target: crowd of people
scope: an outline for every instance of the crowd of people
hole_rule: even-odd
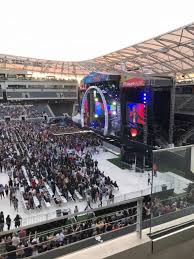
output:
[[[101,216],[92,218],[84,221],[73,223],[43,232],[31,234],[26,232],[26,230],[22,229],[6,235],[0,238],[0,258],[13,259],[25,257],[36,256],[41,253],[63,246],[95,236],[97,242],[104,239],[103,238],[102,234],[113,231],[132,225],[136,223],[137,211],[136,206],[130,206],[132,207]],[[176,197],[164,200],[161,200],[157,197],[150,201],[144,203],[143,212],[143,220],[150,219],[151,213],[153,217],[155,217],[183,209],[194,204],[194,189],[190,189],[184,197]],[[160,213],[158,210],[160,207]]]
[[[67,225],[60,228],[42,233],[37,233],[33,235],[27,235],[26,230],[22,229],[19,231],[5,236],[1,238],[0,243],[0,255],[7,255],[9,259],[13,259],[32,256],[36,256],[39,254],[61,246],[67,245],[94,236],[98,237],[100,235],[107,232],[114,231],[133,224],[136,222],[136,207],[132,207],[132,208],[121,210],[113,213],[83,221],[72,224]],[[95,239],[98,240],[98,238]]]
[[[118,184],[100,170],[97,161],[92,157],[102,148],[102,141],[93,133],[89,132],[85,133],[80,131],[80,134],[69,134],[79,131],[79,128],[72,123],[68,122],[64,128],[66,134],[59,134],[61,127],[56,125],[52,126],[43,122],[28,122],[24,121],[16,122],[0,122],[0,173],[7,173],[9,181],[5,184],[0,183],[0,201],[9,196],[10,206],[13,206],[17,214],[13,217],[12,215],[4,215],[3,209],[0,213],[0,232],[9,230],[13,227],[17,228],[21,227],[22,218],[18,212],[18,199],[21,199],[23,205],[26,210],[40,209],[44,206],[48,206],[55,205],[60,206],[65,202],[81,200],[86,202],[85,210],[92,209],[94,204],[98,204],[98,207],[102,206],[102,201],[106,200],[113,203],[115,190],[119,188]],[[136,209],[129,208],[121,211],[81,222],[77,222],[77,216],[75,216],[76,223],[64,227],[56,231],[51,231],[46,234],[38,233],[32,236],[27,234],[25,230],[21,229],[5,236],[0,237],[0,258],[13,259],[32,256],[45,252],[57,247],[65,245],[94,236],[119,229],[135,223],[136,221]],[[144,203],[143,212],[144,219],[149,219],[151,216],[156,217],[186,208],[194,204],[194,188],[191,187],[185,196],[166,200],[164,201],[156,197],[151,201]],[[78,206],[75,206],[74,213],[79,213]],[[148,186],[150,183],[150,177],[148,174]],[[157,169],[155,169],[153,174],[157,177],[156,173]],[[7,253],[7,256],[2,256]],[[59,133],[56,135],[52,133]]]
[[[9,117],[13,119],[18,119],[22,116],[26,117],[27,118],[35,118],[44,116],[44,114],[48,114],[51,117],[50,112],[48,109],[47,105],[42,104],[32,105],[25,105],[5,104],[7,105],[1,104],[0,107],[0,119],[2,120],[6,118],[7,117]]]
[[[53,133],[54,134],[61,134],[65,133],[67,134],[72,133],[70,134],[75,133],[81,132],[80,128],[77,126],[72,122],[67,122],[69,123],[64,122],[63,123],[62,122],[60,126],[58,123],[54,124],[51,125],[51,129],[50,129]]]
[[[102,145],[101,140],[92,133],[71,135],[54,136],[49,125],[42,123],[20,122],[12,122],[0,124],[0,168],[9,175],[9,182],[4,186],[0,184],[0,199],[7,195],[10,199],[10,205],[13,205],[15,210],[18,211],[18,201],[17,192],[21,197],[22,203],[25,209],[28,210],[50,206],[53,204],[60,205],[69,201],[86,200],[86,206],[85,210],[92,207],[92,203],[97,203],[102,207],[102,200],[106,199],[113,203],[114,199],[114,190],[119,187],[116,182],[111,180],[109,176],[105,176],[104,172],[100,171],[98,167],[98,161],[92,158],[93,153],[97,152]]]
[[[144,204],[144,214],[145,218],[156,217],[164,215],[169,213],[176,212],[181,211],[179,210],[185,209],[194,205],[194,188],[192,187],[193,188],[188,188],[186,194],[182,195],[178,197],[171,197],[167,199],[161,199],[158,197],[156,197],[151,201]]]

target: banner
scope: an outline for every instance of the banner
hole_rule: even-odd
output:
[[[109,79],[109,75],[108,74],[104,74],[93,72],[91,73],[83,79],[83,84],[89,84],[101,82],[110,80]]]
[[[145,80],[142,78],[133,77],[129,76],[122,76],[121,79],[121,87],[141,87],[145,86]]]

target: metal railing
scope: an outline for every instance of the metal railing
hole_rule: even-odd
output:
[[[120,195],[114,197],[114,199],[103,199],[100,208],[103,208],[110,205],[115,206],[119,203],[120,203],[131,200],[132,199],[138,199],[138,197],[144,197],[151,194],[151,185],[147,188],[142,190]],[[50,220],[55,220],[63,218],[61,217],[63,216],[58,217],[56,211],[59,209],[63,210],[64,209],[69,209],[71,213],[71,211],[69,208],[65,207],[59,207],[54,210],[48,213],[45,213],[24,218],[22,218],[20,227],[25,227],[36,224],[41,223],[43,224]],[[157,186],[153,186],[153,193],[158,193],[162,191],[162,185],[155,185]],[[91,203],[93,210],[98,209],[100,204],[99,203]],[[167,190],[174,189],[174,185],[169,183],[165,186],[167,186]],[[11,223],[11,228],[9,229],[13,230],[15,229],[14,224],[14,222]],[[81,214],[85,213],[84,212],[83,210],[80,214]]]
[[[25,258],[25,249],[28,249],[24,245],[28,242],[30,249],[38,251],[37,245],[39,247],[41,246],[47,248],[49,250],[74,243],[84,240],[90,239],[103,234],[108,233],[114,232],[128,226],[132,226],[135,231],[135,227],[138,233],[142,232],[141,231],[141,226],[142,210],[138,210],[142,207],[142,199],[136,199],[130,201],[132,202],[136,201],[139,206],[135,206],[128,208],[132,213],[129,214],[129,210],[126,218],[123,213],[122,217],[119,213],[125,210],[120,210],[100,216],[78,222],[65,225],[46,231],[38,233],[37,232],[33,235],[30,235],[20,239],[20,241],[23,245],[23,246],[9,252],[9,246],[12,242],[11,240],[0,243],[0,255],[3,258],[7,258],[7,256],[14,254],[15,258],[21,258],[21,253],[23,258]],[[63,232],[64,233],[63,240],[61,241],[57,239],[56,234]],[[84,229],[80,229],[86,222],[90,222],[90,225]],[[109,218],[106,222],[104,218],[113,216],[113,215],[117,218]],[[82,214],[80,213],[70,215],[75,218],[75,217]],[[32,241],[32,239],[40,240],[35,244]],[[113,205],[109,205],[108,208],[114,207]],[[72,232],[71,230],[68,234],[68,230],[71,228]],[[65,216],[64,218],[68,218],[69,216]],[[95,239],[98,241],[98,238]]]

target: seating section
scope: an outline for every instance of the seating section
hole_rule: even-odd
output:
[[[47,105],[43,104],[38,104],[36,105],[1,105],[0,108],[0,119],[2,120],[6,118],[4,117],[9,117],[13,119],[18,119],[21,117],[19,116],[24,116],[27,118],[33,118],[42,117],[45,112],[49,117],[53,117],[52,116],[49,109]]]
[[[68,202],[75,201],[90,200],[94,203],[97,203],[99,195],[101,198],[101,203],[109,199],[109,202],[113,202],[114,196],[112,192],[119,188],[117,183],[112,181],[109,176],[105,176],[104,172],[98,170],[98,161],[92,159],[92,154],[99,152],[102,141],[92,133],[82,133],[75,135],[70,135],[54,136],[50,130],[50,127],[40,123],[22,122],[12,122],[6,125],[6,130],[4,130],[3,135],[7,136],[6,140],[10,142],[11,147],[9,150],[15,150],[19,155],[25,154],[26,159],[20,163],[20,176],[17,180],[17,175],[13,172],[13,182],[18,182],[18,187],[22,196],[21,199],[23,206],[26,210],[30,210],[45,207],[59,206]],[[12,151],[8,151],[5,155],[8,163],[10,155]],[[52,139],[52,148],[49,142],[45,141],[45,139]],[[72,166],[72,171],[66,170],[69,164]],[[17,149],[12,144],[10,140],[17,144]],[[88,165],[92,168],[90,172],[86,169]],[[5,138],[0,136],[0,140]],[[51,157],[51,149],[53,153]],[[36,138],[40,141],[35,141]]]
[[[52,116],[49,109],[48,110],[48,106],[43,104],[37,104],[39,105],[35,105],[25,106],[26,113],[28,118],[32,118],[41,117],[45,112],[49,117],[53,117]]]
[[[19,99],[23,98],[22,92],[14,92],[16,91],[12,92],[8,92],[7,90],[7,97],[8,99],[12,99],[15,98],[13,99],[17,98]]]
[[[30,99],[31,98],[41,98],[39,99],[44,98],[56,98],[58,97],[56,92],[43,92],[37,91],[39,92],[29,92]]]
[[[9,99],[26,99],[30,98],[47,99],[54,99],[73,98],[73,99],[77,98],[77,92],[75,91],[71,91],[71,90],[64,92],[66,91],[61,92],[55,91],[41,91],[40,89],[36,91],[27,91],[26,89],[23,91],[22,91],[10,90],[10,89],[6,92],[8,100]],[[0,96],[1,98],[1,94]]]
[[[70,116],[72,116],[73,108],[73,102],[68,102],[68,101],[64,103],[52,104],[49,105],[55,116],[63,116],[64,114],[65,113],[66,113]]]

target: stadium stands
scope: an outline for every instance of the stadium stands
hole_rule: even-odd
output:
[[[23,94],[26,94],[21,92],[15,92],[17,91],[11,92],[12,91],[8,92],[7,93],[7,99],[22,99],[23,98]]]
[[[58,96],[56,92],[42,92],[38,91],[40,92],[30,92],[29,95],[30,98],[35,98],[40,99],[49,98],[47,99],[52,98],[57,98]]]
[[[49,105],[51,109],[56,117],[59,116],[63,116],[65,112],[66,113],[70,116],[72,116],[73,108],[73,102],[69,101],[65,101],[67,102],[59,103],[49,103]]]
[[[10,90],[10,89],[6,91],[7,98],[8,100],[25,99],[33,99],[31,100],[42,99],[63,99],[76,99],[77,97],[77,92],[75,91],[63,91],[57,92],[56,90],[52,91],[45,91],[47,90],[41,91],[41,89],[38,90],[40,91],[31,91],[26,89],[22,91],[21,92],[21,88],[18,92],[16,89]]]
[[[52,117],[52,116],[49,109],[47,105],[41,104],[37,104],[35,105],[1,105],[0,114],[0,120],[2,120],[6,118],[4,117],[9,117],[12,119],[21,119],[21,116],[23,116],[26,118],[34,118],[41,117],[45,114],[47,114],[48,117]]]

